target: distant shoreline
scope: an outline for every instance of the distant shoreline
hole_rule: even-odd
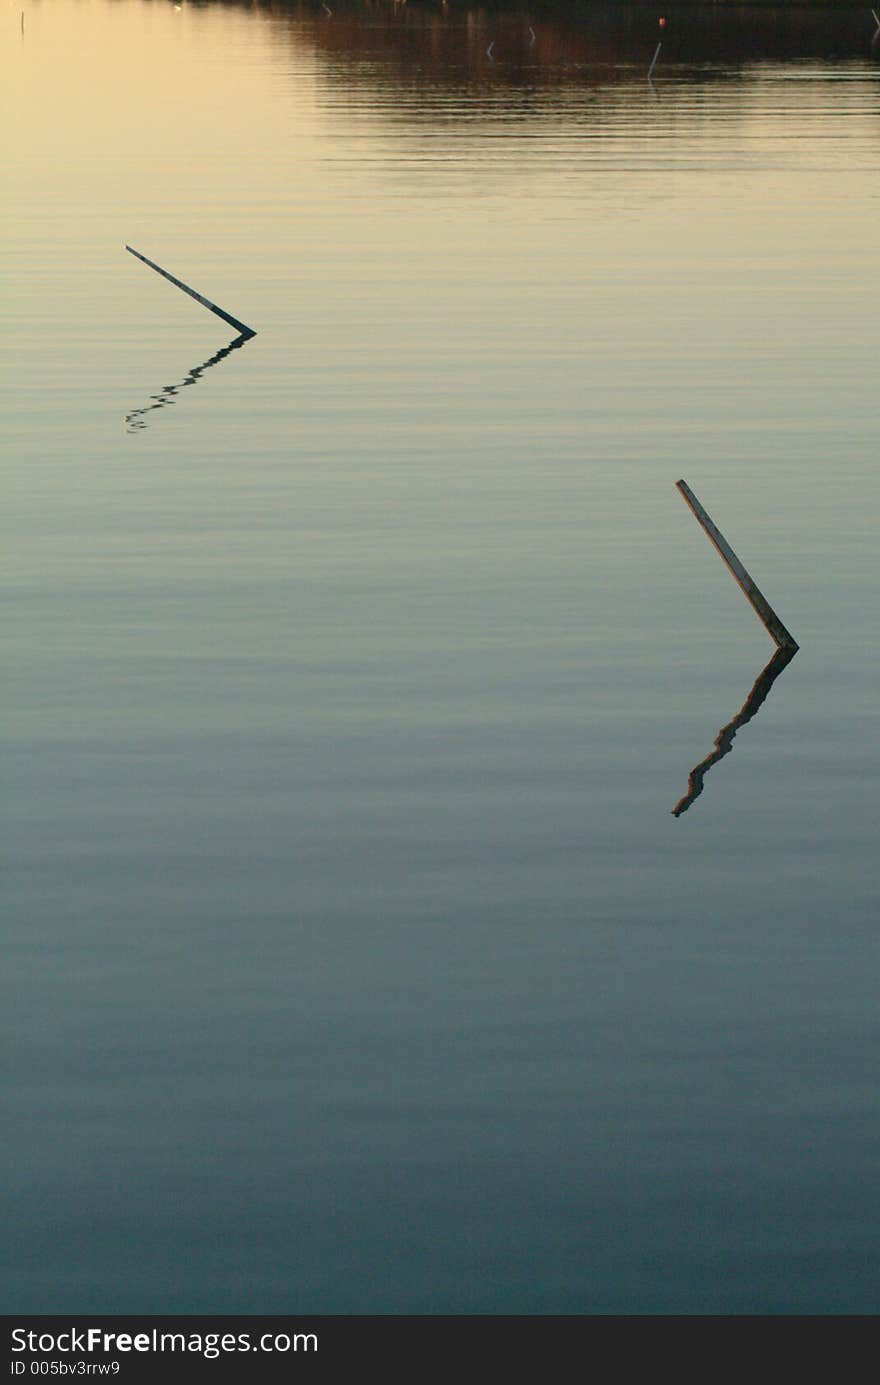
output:
[[[597,10],[623,11],[633,9],[650,9],[660,13],[669,13],[689,9],[705,11],[740,11],[744,13],[757,10],[787,14],[805,10],[830,10],[853,14],[862,13],[871,14],[872,6],[867,3],[855,3],[851,0],[791,0],[787,3],[779,0],[671,0],[667,5],[661,0],[463,0],[460,8],[503,9],[522,9],[537,12],[544,10]],[[433,8],[440,0],[410,0],[411,4],[424,4]],[[880,15],[880,6],[873,6]],[[399,0],[388,0],[393,4]]]
[[[825,11],[851,16],[866,15],[870,24],[872,8],[880,14],[880,4],[875,0],[873,6],[865,0],[858,4],[848,0],[766,0],[688,0],[610,0],[409,0],[408,8],[433,11],[442,9],[451,13],[467,10],[498,11],[518,11],[538,17],[543,13],[571,16],[601,12],[614,16],[634,11],[650,11],[658,16],[690,11],[708,16],[712,14],[741,15],[745,18],[751,13],[773,14],[781,18],[808,12]],[[294,10],[306,13],[320,7],[315,0],[232,0],[232,2],[256,10]],[[382,5],[402,9],[401,0],[338,0],[337,13],[362,5],[371,9]]]
[[[872,6],[866,3],[855,3],[851,0],[791,0],[787,3],[776,0],[713,0],[671,0],[667,5],[661,0],[464,0],[461,8],[500,9],[521,9],[536,13],[542,10],[591,11],[599,10],[618,11],[649,9],[659,14],[667,14],[685,10],[741,12],[745,14],[757,10],[785,15],[805,11],[825,10],[851,14],[871,14]],[[410,0],[410,4],[424,4],[433,8],[440,0]],[[880,14],[880,6],[876,4],[872,7]]]
[[[851,16],[865,15],[870,26],[873,8],[880,14],[880,3],[855,3],[851,0],[790,0],[789,4],[776,0],[692,0],[610,0],[450,0],[449,10],[519,11],[539,17],[543,13],[573,16],[601,12],[610,15],[619,15],[634,11],[649,11],[659,16],[692,11],[707,17],[712,14],[741,15],[744,19],[757,12],[767,15],[772,14],[782,19],[806,12],[825,12]],[[436,10],[441,8],[442,0],[409,0],[409,8]],[[255,0],[256,9],[262,8],[264,3],[271,7],[272,0]],[[399,7],[399,0],[385,0],[389,6]],[[290,0],[291,6],[302,7],[301,0]]]

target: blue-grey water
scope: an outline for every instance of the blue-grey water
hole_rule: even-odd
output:
[[[448,6],[167,4],[152,0],[15,0],[0,21],[0,127],[9,194],[2,223],[6,695],[6,945],[8,1310],[38,1313],[874,1313],[880,1265],[877,954],[878,614],[877,600],[880,67],[869,14],[672,13],[652,85],[644,78],[659,35],[654,12],[558,4],[529,11]],[[705,505],[802,647],[682,816],[671,813],[770,656],[773,646],[673,487],[682,476]],[[214,360],[236,334],[123,251],[127,242],[255,328],[258,336]]]

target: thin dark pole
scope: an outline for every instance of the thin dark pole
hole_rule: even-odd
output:
[[[250,338],[256,335],[255,331],[228,313],[130,246],[126,245],[125,249],[224,321],[245,337]]]
[[[720,555],[763,624],[777,645],[782,649],[798,648],[797,643],[773,610],[725,539],[688,486],[682,479],[675,483],[684,499]]]

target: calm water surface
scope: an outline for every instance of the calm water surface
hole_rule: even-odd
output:
[[[7,665],[7,1020],[10,1109],[8,1312],[785,1313],[877,1311],[880,1250],[877,1077],[878,516],[877,419],[880,66],[868,14],[671,13],[653,85],[644,79],[659,34],[651,11],[407,7],[159,4],[157,0],[30,0],[2,16],[0,122],[11,195],[0,232],[6,275],[3,376]],[[673,488],[687,478],[802,646],[681,817],[670,812],[748,694],[773,647]],[[228,353],[231,331],[123,251],[128,242],[259,331]]]

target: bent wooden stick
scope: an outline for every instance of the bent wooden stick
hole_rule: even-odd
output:
[[[220,318],[236,329],[239,333],[248,338],[255,336],[257,332],[228,313],[130,246],[126,244],[125,249]]]
[[[684,480],[679,480],[676,485],[686,502],[720,555],[771,637],[780,649],[798,649],[797,643],[776,614]]]

